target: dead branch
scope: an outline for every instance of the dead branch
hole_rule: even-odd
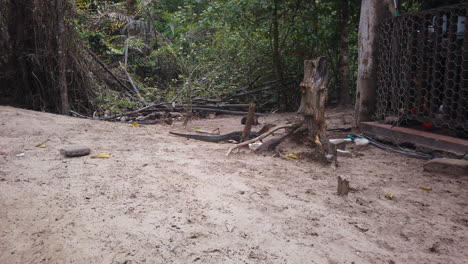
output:
[[[90,119],[91,117],[86,116],[79,113],[75,111],[71,110],[68,111],[73,115],[75,115],[81,118]]]
[[[270,135],[276,131],[280,129],[288,128],[292,128],[297,126],[299,124],[287,124],[289,125],[284,125],[277,127],[273,128],[272,130],[261,135],[253,139],[248,140],[241,143],[237,144],[230,148],[226,154],[226,156],[229,156],[231,152],[235,149],[249,144],[263,139]]]
[[[265,142],[253,151],[258,153],[259,152],[273,150],[282,142],[294,134],[301,132],[306,130],[306,128],[301,127],[294,130],[292,130],[288,133],[279,137],[271,139]]]
[[[135,114],[148,110],[153,107],[157,107],[164,104],[157,104],[153,103],[153,104],[148,105],[142,108],[132,111],[123,113],[116,115],[105,117],[99,118],[102,120],[110,120],[115,119],[122,116],[127,116]],[[158,110],[156,111],[161,111],[159,110]]]
[[[240,111],[235,111],[219,109],[207,108],[197,107],[193,107],[192,110],[203,111],[219,113],[225,114],[238,115],[244,115],[248,114],[248,112]],[[170,108],[174,111],[184,111],[183,107],[177,107],[175,108]],[[260,116],[264,116],[267,114],[262,114],[258,113],[256,115]]]

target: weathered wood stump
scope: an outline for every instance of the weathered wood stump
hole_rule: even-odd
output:
[[[320,57],[313,61],[309,60],[304,62],[304,77],[303,81],[300,85],[302,98],[298,112],[304,116],[304,120],[287,125],[277,127],[271,131],[264,134],[254,139],[245,141],[233,147],[227,152],[227,156],[235,149],[266,137],[276,130],[284,128],[290,129],[285,135],[272,139],[263,143],[263,145],[257,148],[256,152],[276,149],[278,145],[289,137],[295,135],[301,136],[300,140],[311,143],[315,149],[315,153],[318,158],[323,161],[328,160],[338,167],[337,158],[337,153],[336,146],[330,146],[328,141],[326,132],[325,107],[328,96],[327,88],[329,79],[328,76],[327,61],[327,57]],[[245,120],[252,121],[253,109],[251,109],[249,117]],[[251,128],[246,124],[244,132]]]
[[[325,107],[328,97],[328,90],[327,90],[329,78],[328,79],[327,58],[325,57],[320,57],[313,61],[307,59],[304,63],[304,78],[300,86],[302,97],[300,106],[297,112],[304,116],[304,121],[307,131],[307,138],[312,141],[313,144],[317,146],[324,156],[328,149],[328,142],[326,132]]]
[[[342,179],[341,176],[338,176],[337,179],[338,179],[337,194],[340,195],[348,195],[349,191],[349,181],[345,179]]]

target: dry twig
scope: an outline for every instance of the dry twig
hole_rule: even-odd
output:
[[[265,133],[253,139],[248,140],[233,146],[233,147],[230,148],[226,154],[226,156],[230,156],[228,155],[235,149],[249,144],[263,139],[270,135],[279,129],[290,128],[297,126],[297,124],[287,124],[289,125],[284,125],[273,128],[272,130]]]

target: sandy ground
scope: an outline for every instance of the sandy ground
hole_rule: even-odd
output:
[[[468,258],[467,236],[468,218],[468,178],[422,172],[422,161],[372,148],[364,151],[363,156],[355,158],[340,158],[340,166],[336,170],[307,159],[274,158],[270,155],[255,155],[247,150],[225,157],[229,144],[216,144],[184,139],[167,134],[171,130],[184,131],[179,124],[133,127],[128,124],[93,121],[0,106],[0,263],[307,263],[465,263]],[[92,159],[88,156],[76,158],[62,158],[58,149],[69,144],[83,144],[92,148],[92,155],[106,150],[112,154],[111,159]],[[241,128],[238,116],[193,121],[187,131],[193,131],[193,126],[208,129],[219,127],[223,133]],[[337,179],[340,175],[350,180],[353,191],[346,197],[336,196]],[[348,125],[351,116],[331,111],[332,125]],[[267,121],[282,124],[290,114],[268,116]],[[420,185],[433,187],[432,191],[420,190]],[[387,193],[393,193],[394,200],[385,199]],[[45,142],[46,148],[34,147]]]

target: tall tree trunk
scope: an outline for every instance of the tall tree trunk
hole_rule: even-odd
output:
[[[29,43],[28,35],[30,35],[27,26],[30,21],[31,12],[32,8],[30,4],[25,1],[20,1],[10,0],[9,4],[10,6],[10,14],[8,20],[8,29],[11,41],[12,41],[12,52],[9,63],[11,68],[17,69],[16,72],[16,77],[11,79],[21,80],[15,84],[19,86],[16,90],[15,97],[15,101],[21,104],[27,104],[32,100],[30,93],[26,93],[26,91],[31,91],[32,87],[31,88],[28,72],[30,71],[24,60],[24,52]]]
[[[60,103],[61,108],[60,109],[60,113],[65,115],[69,114],[70,107],[68,97],[68,92],[66,78],[66,64],[65,60],[66,60],[64,49],[65,28],[64,15],[65,10],[65,6],[64,0],[56,0],[57,18],[58,31],[56,36],[57,42],[57,53],[58,75],[58,84],[60,95],[61,102]]]
[[[339,44],[340,53],[338,59],[338,74],[339,96],[339,100],[340,104],[351,104],[350,87],[349,56],[349,0],[340,0],[339,3],[340,25],[340,29]]]
[[[361,122],[370,121],[373,114],[374,114],[376,105],[376,96],[377,54],[376,52],[377,48],[378,27],[381,21],[390,16],[389,4],[385,1],[367,0],[362,0],[361,5],[361,9],[358,39],[358,72],[357,87],[355,109],[355,126],[358,127]]]
[[[279,84],[277,89],[278,101],[282,101],[281,90],[283,87],[283,75],[281,62],[279,42],[279,33],[278,12],[279,0],[274,0],[274,4],[273,23],[273,66],[275,74],[276,79],[279,80]]]

